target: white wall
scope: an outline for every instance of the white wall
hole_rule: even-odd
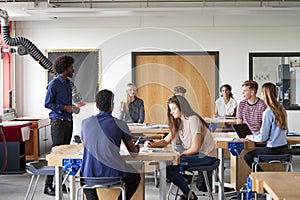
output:
[[[233,87],[233,93],[238,101],[242,100],[241,83],[249,77],[249,52],[299,52],[300,34],[300,15],[240,15],[236,14],[232,15],[194,15],[155,17],[112,17],[73,19],[58,19],[54,21],[17,22],[17,36],[22,36],[30,39],[43,53],[47,49],[81,49],[100,48],[102,53],[102,73],[101,88],[107,88],[115,92],[117,101],[121,100],[126,85],[131,79],[131,51],[220,51],[220,84],[229,82]],[[17,106],[19,116],[47,116],[49,111],[43,107],[46,83],[44,69],[29,56],[18,57],[17,69],[19,78],[17,85]],[[96,112],[93,104],[83,107],[79,115],[74,116],[75,120],[74,134],[78,134],[80,130],[80,124],[82,119]],[[296,121],[300,115],[298,111],[289,112],[289,124],[290,130],[300,131]]]

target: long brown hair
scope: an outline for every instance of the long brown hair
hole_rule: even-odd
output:
[[[274,113],[275,117],[275,121],[278,126],[283,130],[287,130],[287,116],[286,112],[284,108],[277,100],[277,92],[275,84],[271,83],[272,82],[268,82],[264,84],[263,85],[262,87],[263,99],[266,104],[271,110]]]
[[[168,99],[168,105],[172,103],[174,103],[183,114],[187,117],[194,115],[196,115],[201,121],[204,125],[205,127],[209,128],[208,124],[204,121],[200,115],[199,115],[194,111],[192,109],[190,105],[186,99],[183,96],[179,95],[174,95],[174,96]],[[172,133],[174,136],[178,131],[181,123],[181,119],[180,118],[176,118],[176,120],[171,113],[169,106],[167,106],[168,108],[167,114],[169,123],[169,126]]]

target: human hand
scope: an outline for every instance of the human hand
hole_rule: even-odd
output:
[[[152,147],[153,143],[154,142],[149,141],[145,141],[144,144],[144,148],[148,148]]]
[[[140,150],[140,148],[139,144],[137,144],[135,145],[136,151],[137,152],[141,151]]]
[[[64,111],[65,109],[68,113],[72,113],[73,109],[72,110],[72,105],[68,105],[70,106],[64,106]]]
[[[244,138],[248,140],[253,136],[249,135],[248,135]]]

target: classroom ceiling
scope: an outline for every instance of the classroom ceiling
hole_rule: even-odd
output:
[[[57,18],[80,17],[95,17],[118,16],[164,16],[178,14],[192,14],[194,13],[228,15],[253,14],[300,14],[300,0],[218,0],[4,0],[0,0],[0,8],[7,11],[11,20],[15,21],[36,20],[49,20]]]

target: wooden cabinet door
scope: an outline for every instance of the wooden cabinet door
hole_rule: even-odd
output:
[[[185,96],[190,103],[193,109],[199,113],[203,117],[211,117],[213,112],[215,97],[215,92],[218,91],[218,81],[216,77],[218,77],[218,62],[218,53],[197,52],[183,53],[171,53],[159,52],[155,53],[151,52],[137,52],[133,54],[133,79],[138,88],[137,95],[144,100],[145,108],[145,123],[154,123],[163,124],[167,123],[167,101],[173,94],[172,92],[174,87],[180,85],[187,89],[187,92]]]

